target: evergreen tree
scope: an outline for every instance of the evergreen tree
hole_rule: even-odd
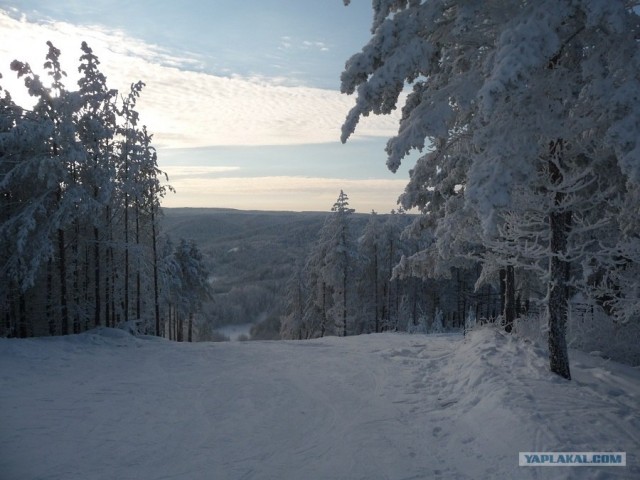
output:
[[[399,96],[407,83],[414,86],[402,110],[399,133],[387,143],[388,167],[394,172],[410,150],[433,149],[418,162],[410,174],[415,187],[404,199],[404,207],[424,206],[438,192],[464,189],[464,202],[475,211],[481,228],[477,237],[495,239],[505,213],[511,209],[515,189],[532,189],[539,173],[547,171],[544,188],[549,194],[547,260],[550,370],[566,378],[571,378],[565,336],[573,261],[569,252],[578,205],[572,201],[579,194],[570,185],[586,168],[593,172],[602,191],[626,181],[636,184],[640,181],[637,159],[640,118],[639,78],[640,56],[637,42],[640,26],[633,2],[618,0],[605,4],[593,0],[522,2],[507,0],[483,4],[470,0],[446,1],[436,0],[425,2],[375,2],[372,40],[348,61],[342,77],[342,92],[358,94],[356,102],[343,127],[343,142],[353,132],[361,115],[384,114],[396,108]],[[456,183],[444,183],[460,166],[462,175]],[[612,179],[612,173],[625,180]]]
[[[360,267],[358,277],[358,296],[362,305],[357,310],[364,316],[360,320],[361,325],[360,330],[366,332],[380,332],[383,303],[384,296],[382,287],[385,283],[385,276],[383,272],[383,263],[381,259],[381,245],[382,229],[380,217],[376,212],[372,210],[367,224],[359,240],[358,247],[358,255],[360,259]]]
[[[142,88],[142,83],[135,84],[119,109],[116,104],[117,92],[108,88],[97,57],[85,42],[81,46],[79,91],[68,91],[63,83],[65,74],[61,66],[60,51],[49,42],[45,66],[49,81],[47,85],[26,63],[14,61],[11,66],[36,101],[31,111],[16,106],[7,92],[0,99],[0,219],[1,273],[0,310],[5,334],[21,336],[78,332],[96,325],[113,326],[128,319],[132,312],[139,330],[161,332],[161,301],[174,295],[175,303],[190,305],[188,312],[192,319],[196,308],[191,300],[179,298],[180,293],[189,296],[201,288],[192,276],[200,254],[191,245],[186,280],[193,289],[183,292],[163,293],[161,281],[162,260],[157,242],[160,200],[169,187],[161,185],[156,153],[145,126],[140,127],[135,105]]]
[[[176,340],[184,341],[184,320],[187,319],[187,341],[193,341],[194,315],[201,310],[203,301],[210,297],[208,278],[208,271],[204,264],[204,259],[195,242],[181,239],[174,252],[175,262],[177,266],[177,273],[180,279],[179,302],[177,306],[178,320],[178,334]]]
[[[309,296],[304,311],[302,322],[310,337],[321,337],[327,335],[337,335],[346,336],[349,332],[349,304],[352,285],[350,281],[354,265],[355,246],[350,231],[350,217],[354,210],[349,207],[348,196],[341,191],[319,234],[319,238],[309,255],[305,266]]]

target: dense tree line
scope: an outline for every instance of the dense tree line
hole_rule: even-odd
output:
[[[159,230],[160,201],[170,187],[163,185],[151,134],[140,123],[136,105],[144,85],[141,81],[131,85],[130,91],[123,95],[108,87],[105,76],[99,70],[99,60],[84,41],[80,58],[78,90],[68,90],[64,83],[65,74],[60,63],[60,51],[49,42],[44,66],[48,82],[33,72],[29,64],[14,60],[11,66],[35,101],[32,109],[17,106],[8,92],[0,90],[0,333],[7,336],[53,335],[75,333],[97,326],[114,326],[133,321],[138,329],[180,340],[191,337],[193,317],[206,290],[206,275],[200,254],[194,244],[184,241],[175,247],[161,238]],[[189,326],[185,334],[184,320]]]
[[[488,285],[477,294],[474,290],[474,285],[479,276],[478,261],[471,261],[453,268],[441,279],[401,274],[407,258],[426,248],[424,236],[412,234],[414,215],[407,215],[401,210],[384,216],[372,211],[363,229],[356,226],[352,219],[354,210],[350,208],[347,194],[341,191],[306,259],[299,262],[287,286],[287,308],[281,319],[280,334],[283,339],[305,339],[334,335],[343,336],[388,331],[429,331],[464,327],[467,314],[471,311],[475,318],[496,319],[502,312],[504,300],[498,289]]]
[[[403,259],[397,273],[402,276],[437,277],[450,276],[452,270],[478,261],[481,267],[477,288],[487,283],[500,284],[505,294],[505,321],[509,329],[517,310],[517,295],[541,292],[536,298],[547,311],[550,370],[566,378],[571,378],[565,335],[571,297],[579,294],[589,305],[606,310],[611,320],[621,325],[638,322],[640,303],[638,276],[640,237],[637,208],[640,185],[640,23],[635,2],[623,0],[603,2],[594,0],[521,2],[509,0],[482,2],[467,0],[393,1],[374,2],[373,36],[361,52],[349,59],[342,77],[342,92],[358,96],[343,128],[343,142],[352,134],[362,115],[391,113],[407,85],[411,90],[403,107],[398,134],[387,142],[388,166],[394,172],[410,150],[429,150],[414,166],[400,204],[421,210],[420,226],[430,240],[417,252]]]

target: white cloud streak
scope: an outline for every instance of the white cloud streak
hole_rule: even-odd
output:
[[[329,210],[335,201],[341,189],[349,194],[351,207],[362,213],[368,213],[373,209],[381,213],[387,213],[392,209],[397,208],[397,199],[406,184],[405,180],[391,179],[387,180],[381,179],[358,180],[352,179],[298,177],[291,176],[245,177],[229,177],[221,178],[197,176],[174,176],[180,167],[169,167],[168,171],[172,185],[176,190],[176,195],[169,193],[162,203],[164,207],[224,207],[242,209],[277,210],[285,209],[298,211],[321,210]],[[257,207],[255,198],[261,199]]]
[[[45,59],[48,39],[61,50],[63,64],[69,74],[67,85],[72,88],[77,80],[77,59],[80,55],[80,44],[85,39],[101,60],[101,66],[112,88],[117,88],[124,94],[131,83],[141,80],[147,84],[139,103],[142,120],[154,134],[154,142],[158,148],[181,148],[232,145],[291,145],[334,142],[340,138],[340,127],[354,100],[335,91],[282,85],[283,78],[272,82],[261,79],[216,76],[198,72],[198,58],[191,56],[177,57],[157,46],[148,44],[118,31],[107,30],[97,26],[77,26],[60,22],[31,22],[24,17],[17,19],[0,9],[0,29],[5,41],[0,43],[0,71],[5,76],[0,82],[19,103],[26,101],[23,86],[18,84],[8,66],[14,58],[30,63],[36,72]],[[378,136],[389,137],[397,130],[398,113],[390,116],[365,118],[357,131],[359,137]]]

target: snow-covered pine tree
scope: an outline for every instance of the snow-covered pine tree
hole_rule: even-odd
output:
[[[307,280],[303,263],[299,262],[296,266],[290,278],[287,283],[286,289],[287,295],[285,312],[281,319],[280,330],[280,337],[283,339],[293,339],[300,340],[309,338],[310,330],[304,321],[305,306],[308,300],[310,293],[308,289]]]
[[[382,264],[380,256],[382,229],[381,220],[376,212],[372,210],[367,224],[362,234],[358,240],[358,257],[360,258],[357,288],[358,297],[363,304],[356,308],[356,312],[362,312],[363,317],[358,320],[361,325],[360,330],[366,332],[380,332],[383,295],[382,287],[384,280],[384,275],[381,268]]]
[[[152,137],[145,125],[140,133],[139,168],[136,182],[138,186],[135,203],[136,207],[136,242],[139,246],[141,242],[141,231],[146,231],[149,238],[146,249],[148,254],[148,242],[151,243],[151,257],[153,285],[151,287],[153,291],[154,319],[154,332],[160,332],[160,316],[158,268],[159,259],[158,257],[157,236],[159,232],[160,202],[167,192],[174,189],[169,185],[163,185],[159,179],[163,176],[168,182],[168,175],[160,170],[157,163],[157,152],[151,143]],[[142,295],[141,276],[143,266],[139,266],[137,276],[137,311],[141,311],[140,300]],[[143,263],[141,258],[138,263]],[[149,279],[149,274],[144,276]]]
[[[614,157],[621,174],[634,184],[640,180],[637,158],[640,134],[640,100],[638,96],[640,57],[637,40],[640,28],[634,2],[622,0],[603,2],[594,0],[522,2],[511,0],[492,2],[430,0],[426,1],[384,1],[374,3],[373,37],[368,44],[348,61],[342,77],[342,91],[349,94],[357,92],[357,100],[343,127],[343,142],[352,134],[361,115],[386,114],[394,109],[406,84],[414,84],[403,108],[398,135],[387,142],[388,166],[394,172],[409,151],[431,147],[433,163],[445,171],[453,167],[447,160],[451,150],[463,139],[469,146],[465,202],[475,208],[485,236],[495,237],[502,212],[510,207],[513,189],[529,185],[543,167],[550,170],[548,190],[555,192],[550,217],[548,302],[550,370],[570,379],[565,337],[570,263],[566,249],[574,212],[565,208],[565,178],[574,178],[576,171],[586,166],[605,175],[598,165]],[[438,190],[440,185],[427,182],[420,185],[421,191]],[[412,172],[412,179],[421,175],[421,161]]]
[[[329,217],[329,221],[325,226],[329,244],[322,271],[323,277],[333,292],[333,304],[332,315],[339,332],[345,337],[348,333],[348,304],[350,284],[350,278],[353,268],[353,258],[355,254],[355,250],[350,228],[350,216],[355,210],[349,207],[348,195],[341,190],[337,199],[331,209],[332,213]]]
[[[17,226],[19,238],[24,238],[37,227],[39,231],[36,236],[39,245],[55,243],[55,260],[57,267],[59,317],[54,326],[53,319],[50,328],[51,332],[70,333],[69,263],[68,250],[70,244],[75,248],[77,244],[75,236],[69,239],[67,230],[76,224],[85,210],[76,170],[85,160],[84,150],[78,140],[74,120],[80,102],[76,93],[67,91],[62,81],[65,74],[60,65],[60,51],[48,42],[49,49],[44,66],[51,79],[51,86],[46,88],[38,75],[34,74],[28,64],[13,61],[11,67],[24,81],[30,95],[36,98],[36,104],[32,112],[26,114],[28,125],[21,133],[27,135],[28,146],[20,152],[24,160],[18,163],[11,177],[15,184],[14,192],[21,190],[34,202],[25,202],[22,206],[23,212],[15,214],[10,222],[23,222],[21,226]],[[30,247],[24,250],[39,262],[52,258],[52,252]],[[38,187],[30,191],[24,190],[32,177],[38,179]],[[34,215],[43,215],[42,220],[34,225]],[[76,312],[74,312],[74,328],[77,322]],[[34,278],[23,277],[30,281]],[[35,272],[39,265],[34,265]],[[46,255],[40,256],[40,251]]]
[[[107,230],[111,228],[109,208],[112,202],[114,188],[115,164],[113,139],[115,135],[116,121],[115,100],[118,92],[108,88],[104,74],[98,68],[100,62],[86,42],[82,42],[81,49],[83,53],[78,69],[81,74],[78,84],[82,104],[77,119],[79,137],[87,153],[87,160],[81,173],[81,183],[86,192],[86,197],[91,199],[86,226],[91,228],[88,256],[91,260],[93,266],[87,266],[88,271],[93,270],[93,325],[98,326],[105,324],[108,320],[102,300],[103,294],[103,277],[106,277],[105,252]],[[90,279],[86,279],[86,284],[90,283]]]
[[[159,200],[168,188],[160,185],[157,158],[146,129],[135,128],[137,117],[130,102],[126,105],[127,115],[117,130],[118,112],[113,104],[117,92],[107,89],[106,80],[97,67],[99,62],[89,47],[83,42],[78,92],[68,91],[64,85],[59,51],[49,42],[45,70],[50,80],[49,86],[24,63],[15,60],[11,66],[24,81],[30,95],[35,97],[35,106],[29,111],[15,106],[8,95],[2,96],[0,116],[0,188],[3,209],[0,224],[0,242],[3,248],[1,271],[3,283],[12,293],[1,291],[0,310],[7,323],[6,334],[20,336],[77,332],[94,325],[105,324],[111,326],[124,319],[123,298],[127,289],[117,284],[118,270],[125,263],[118,253],[134,247],[137,265],[153,265],[157,274],[157,252],[155,248]],[[136,317],[142,317],[142,310],[155,311],[156,324],[159,323],[159,285],[148,267],[136,269]],[[128,197],[135,199],[134,233],[133,242],[125,238],[129,222],[123,220]],[[122,175],[124,168],[117,168],[123,152],[127,152],[131,175]],[[135,140],[117,151],[117,139],[126,144],[128,138]]]
[[[18,188],[18,184],[11,176],[16,165],[24,161],[20,154],[20,137],[18,127],[23,117],[23,110],[13,102],[11,95],[0,87],[0,270],[1,274],[0,291],[0,311],[4,311],[2,327],[0,327],[0,334],[6,336],[27,336],[26,306],[23,293],[33,281],[34,276],[39,266],[39,262],[29,265],[24,247],[25,238],[16,236],[24,227],[14,219],[19,215],[21,204],[24,200],[25,192]],[[45,251],[50,247],[44,238],[42,247]],[[39,249],[33,253],[42,254]],[[18,298],[18,306],[13,305]]]
[[[179,300],[177,307],[178,320],[177,325],[177,341],[184,341],[184,320],[187,320],[187,341],[193,342],[194,317],[201,310],[203,301],[210,297],[210,291],[208,279],[209,275],[204,262],[204,258],[194,241],[188,241],[182,238],[176,247],[174,254],[180,280],[181,289],[178,296]]]
[[[385,216],[379,241],[380,268],[382,272],[382,288],[381,331],[388,330],[397,330],[400,322],[399,313],[402,283],[409,280],[394,277],[393,270],[404,253],[405,241],[401,238],[401,234],[406,225],[406,218],[402,210],[396,211],[392,210],[390,214]]]
[[[331,301],[331,297],[329,287],[322,274],[326,256],[329,246],[325,228],[327,222],[325,219],[325,224],[319,233],[318,239],[313,246],[306,260],[304,271],[308,293],[307,301],[305,302],[303,320],[304,329],[309,332],[309,338],[323,337],[327,334],[330,335],[334,333],[332,326],[329,321],[329,310]]]
[[[116,129],[119,137],[118,146],[119,156],[118,154],[117,176],[121,187],[119,187],[122,217],[124,274],[123,279],[123,305],[122,309],[123,321],[128,322],[130,313],[131,282],[131,230],[130,219],[132,206],[131,201],[137,194],[136,175],[138,166],[136,161],[139,157],[139,131],[138,126],[139,114],[135,109],[137,101],[144,86],[144,82],[138,82],[131,85],[129,93],[122,98],[122,104],[118,112],[123,121]]]
[[[350,228],[350,217],[354,210],[349,207],[348,196],[341,191],[329,214],[309,255],[305,267],[309,296],[304,311],[303,324],[311,337],[321,337],[335,334],[345,336],[350,332],[348,324],[350,293],[353,285],[350,281],[354,265],[355,245]]]

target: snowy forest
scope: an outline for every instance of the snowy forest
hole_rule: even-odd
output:
[[[49,41],[42,76],[20,59],[9,65],[34,103],[21,106],[0,86],[0,413],[0,477],[68,480],[128,478],[251,479],[526,479],[640,479],[640,2],[632,0],[373,0],[373,23],[363,48],[346,60],[339,87],[351,106],[341,127],[341,143],[353,142],[364,117],[398,114],[397,132],[379,155],[393,174],[413,158],[407,185],[387,212],[355,212],[346,185],[335,184],[336,201],[321,212],[240,211],[227,208],[164,208],[163,199],[174,192],[138,109],[146,86],[140,80],[123,93],[108,87],[96,53],[84,41],[80,48],[77,85],[67,85],[58,49]]]
[[[395,171],[410,150],[428,151],[416,163],[400,202],[405,209],[416,208],[422,213],[415,226],[433,238],[427,247],[403,259],[396,269],[397,276],[448,276],[452,268],[481,264],[478,286],[500,277],[504,283],[504,327],[510,329],[516,314],[516,292],[538,291],[548,317],[548,340],[551,371],[570,379],[566,334],[571,299],[580,296],[586,309],[605,311],[605,321],[637,338],[640,309],[639,258],[640,130],[640,85],[639,20],[634,1],[599,2],[586,0],[573,2],[498,2],[481,6],[472,1],[376,2],[371,41],[348,61],[342,77],[342,92],[356,95],[356,103],[343,125],[342,141],[347,141],[363,115],[388,113],[397,107],[406,85],[412,86],[404,102],[398,133],[386,146],[388,169]]]
[[[134,330],[181,341],[212,339],[216,324],[264,312],[253,338],[304,339],[388,331],[435,331],[467,328],[477,322],[498,322],[509,333],[517,322],[548,332],[551,370],[570,379],[566,332],[570,327],[572,345],[582,345],[587,337],[609,339],[618,357],[637,362],[637,350],[624,339],[637,339],[640,331],[640,228],[638,206],[640,198],[638,16],[628,2],[578,2],[554,7],[506,2],[498,7],[479,8],[475,2],[401,2],[376,3],[371,41],[346,62],[341,91],[357,99],[343,126],[342,142],[354,132],[361,116],[390,113],[404,101],[398,135],[387,141],[388,167],[393,172],[413,149],[427,152],[416,161],[397,210],[390,215],[369,214],[365,225],[354,223],[347,193],[341,191],[316,238],[283,268],[291,277],[266,296],[278,299],[264,310],[232,314],[239,304],[252,303],[249,297],[237,297],[232,306],[221,295],[214,301],[216,258],[202,253],[197,243],[161,234],[161,199],[171,189],[158,166],[151,135],[141,123],[135,105],[145,85],[135,82],[125,95],[109,88],[90,47],[83,42],[77,91],[66,88],[58,51],[50,42],[46,60],[47,81],[32,72],[29,64],[14,60],[11,67],[34,99],[33,109],[20,108],[5,91],[1,100],[2,286],[0,305],[3,335],[20,337],[77,333],[98,326],[130,325]]]
[[[141,82],[134,83],[125,95],[108,88],[105,76],[99,71],[99,60],[87,44],[83,43],[78,71],[82,74],[76,91],[67,89],[59,60],[61,52],[50,43],[44,66],[48,76],[46,80],[33,73],[28,63],[13,61],[11,67],[35,101],[30,110],[13,103],[10,92],[4,91],[0,103],[0,257],[2,288],[0,292],[1,335],[20,337],[77,333],[99,326],[129,325],[133,328],[179,340],[192,338],[193,317],[206,295],[207,274],[197,244],[181,239],[175,244],[159,234],[160,201],[171,186],[163,184],[151,135],[140,122],[136,104],[144,86]]]

